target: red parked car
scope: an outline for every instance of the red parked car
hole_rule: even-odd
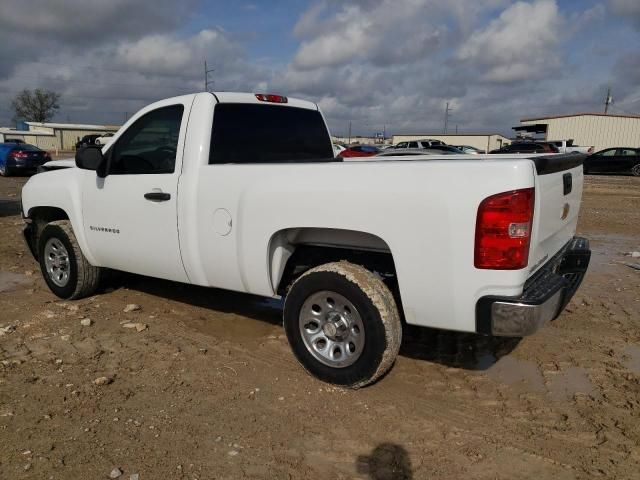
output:
[[[377,147],[368,145],[360,145],[356,146],[350,147],[340,153],[339,156],[344,157],[367,157],[376,155],[381,152]]]

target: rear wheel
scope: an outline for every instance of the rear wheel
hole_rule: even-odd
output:
[[[343,261],[319,266],[308,271],[294,282],[285,300],[284,325],[289,342],[297,359],[308,372],[323,381],[352,388],[358,388],[374,382],[391,368],[399,352],[402,334],[400,316],[392,293],[379,277],[363,267]]]
[[[11,175],[11,171],[9,167],[5,163],[0,165],[0,176],[9,176]]]
[[[76,299],[85,297],[94,293],[99,286],[103,271],[101,268],[92,266],[83,255],[78,244],[70,223],[67,219],[49,223],[44,228],[40,236],[38,244],[39,262],[44,279],[53,293],[62,299]]]
[[[640,176],[640,163],[638,164],[637,164],[631,168],[631,173],[635,176]]]

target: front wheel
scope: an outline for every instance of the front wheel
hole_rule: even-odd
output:
[[[291,347],[297,359],[307,371],[320,380],[345,387],[358,388],[374,382],[391,368],[398,354],[401,342],[402,332],[400,317],[393,294],[378,276],[360,266],[342,261],[326,264],[309,270],[295,281],[286,297],[284,311],[284,326]]]
[[[638,164],[637,164],[631,168],[631,173],[635,176],[640,176],[640,163]]]
[[[91,265],[84,256],[78,244],[69,220],[50,222],[43,229],[38,242],[38,250],[40,267],[44,278],[51,291],[60,298],[67,299],[79,299],[93,294],[99,286],[102,275],[103,269]]]

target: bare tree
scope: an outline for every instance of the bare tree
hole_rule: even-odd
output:
[[[60,107],[58,103],[62,94],[52,91],[38,88],[33,91],[26,89],[19,93],[12,101],[11,106],[14,111],[14,120],[21,120],[39,122],[46,122],[52,119],[56,112]]]

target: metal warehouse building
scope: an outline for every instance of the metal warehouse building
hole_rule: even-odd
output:
[[[530,118],[520,120],[521,125],[513,128],[516,132],[536,134],[543,134],[546,140],[564,140],[573,139],[575,145],[588,146],[593,146],[596,151],[612,147],[640,147],[640,115],[626,115],[591,113],[577,113],[577,114]]]
[[[23,129],[14,129],[0,128],[0,143],[7,139],[20,139],[26,142],[47,150],[71,150],[75,149],[76,142],[84,136],[90,134],[100,134],[108,132],[116,132],[120,126],[106,125],[51,123],[25,122],[22,125]]]
[[[504,144],[511,143],[511,140],[500,134],[470,134],[401,134],[393,135],[392,143],[395,145],[404,141],[411,141],[423,139],[429,139],[440,140],[449,145],[467,145],[475,147],[479,149],[488,151],[499,148]]]

